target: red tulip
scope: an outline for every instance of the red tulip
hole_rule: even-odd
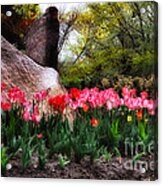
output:
[[[93,118],[92,117],[91,122],[92,126],[96,127],[100,122],[100,120],[97,120]]]
[[[143,115],[142,110],[140,110],[137,112],[137,116],[138,120],[141,120]]]
[[[1,92],[3,92],[5,90],[6,86],[6,84],[5,83],[1,83]]]
[[[66,106],[65,97],[64,95],[57,95],[59,96],[52,97],[48,99],[48,103],[56,110],[60,111],[62,114]]]
[[[76,88],[71,88],[70,91],[70,97],[73,99],[78,99],[80,96],[81,92],[82,91]]]
[[[82,108],[83,108],[84,112],[87,112],[89,108],[90,107],[86,104],[84,104]]]
[[[12,105],[10,102],[1,102],[1,108],[5,111],[9,111]]]

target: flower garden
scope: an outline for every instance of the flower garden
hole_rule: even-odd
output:
[[[20,166],[19,168],[22,173],[28,169],[32,164],[32,159],[34,155],[38,160],[36,165],[39,170],[44,170],[48,161],[52,158],[56,159],[59,167],[62,171],[73,161],[79,165],[86,157],[91,165],[98,161],[103,162],[109,162],[115,157],[120,159],[126,157],[134,161],[139,160],[145,156],[153,156],[154,152],[157,147],[157,99],[151,99],[146,91],[138,93],[136,89],[130,89],[123,87],[120,95],[112,88],[101,90],[95,87],[90,89],[86,88],[82,90],[75,88],[71,88],[63,95],[49,96],[47,90],[40,91],[35,94],[32,101],[27,100],[25,92],[16,87],[9,89],[3,82],[1,85],[1,142],[1,159],[2,174],[5,175],[8,170],[11,169],[12,163],[18,156],[20,161]],[[73,121],[69,122],[68,117],[63,117],[66,113],[66,109],[71,109],[73,114]],[[48,114],[42,110],[43,105],[46,101],[50,107]],[[137,144],[141,144],[141,148],[133,149]],[[148,150],[152,143],[152,151]]]

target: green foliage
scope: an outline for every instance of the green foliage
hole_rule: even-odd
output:
[[[20,140],[18,138],[19,133],[20,129],[16,126],[19,124],[20,120],[20,118],[16,115],[18,114],[16,114],[18,110],[17,109],[15,110],[11,109],[10,112],[4,112],[4,110],[1,119],[2,117],[2,124],[3,122],[2,129],[3,127],[2,132],[2,141],[4,141],[4,145],[8,144],[7,145],[8,147],[8,151],[13,152],[15,153],[18,149],[20,144]]]
[[[84,118],[82,122],[80,117],[75,121],[74,126],[74,131],[71,136],[71,145],[73,153],[75,157],[76,162],[80,162],[81,159],[86,155],[90,156],[90,160],[91,162],[96,158],[98,157],[99,149],[100,148],[98,143],[97,136],[97,130],[92,127],[90,123],[90,120],[85,120]]]
[[[18,15],[22,16],[22,18],[26,18],[30,20],[32,18],[30,17],[34,17],[36,18],[39,14],[40,16],[40,10],[39,5],[35,4],[26,4],[24,5],[15,5],[13,8]]]
[[[157,32],[156,23],[157,16],[156,5],[154,2],[123,2],[111,3],[105,2],[107,3],[89,3],[85,11],[78,13],[79,14],[74,24],[74,30],[78,32],[79,35],[76,43],[68,46],[68,50],[72,51],[72,52],[76,58],[72,63],[70,61],[61,68],[61,78],[64,85],[68,87],[74,86],[80,88],[84,86],[98,86],[103,78],[115,76],[113,75],[118,74],[146,77],[152,73],[157,60],[155,55],[157,43],[156,32]],[[142,13],[141,10],[145,10]]]
[[[8,154],[7,149],[8,151],[7,147],[1,146],[1,170],[3,175],[6,171],[6,166],[8,163],[13,154],[11,153],[12,154]]]
[[[17,30],[17,34],[19,37],[19,38],[23,40],[23,39],[27,32],[27,30],[32,24],[41,14],[40,8],[38,4],[25,4],[23,5],[14,5],[12,8],[16,17],[15,19],[17,19],[17,24],[16,24],[14,29]],[[14,43],[17,44],[19,43]]]
[[[22,135],[20,148],[22,149],[21,162],[22,160],[22,169],[23,171],[30,165],[31,161],[32,155],[36,147],[37,146],[33,144],[33,139],[34,141],[35,136],[28,138],[27,138],[23,136]]]
[[[111,159],[111,153],[109,153],[106,147],[103,147],[100,149],[100,153],[106,162],[110,161]]]
[[[71,149],[70,138],[71,132],[69,128],[67,120],[66,120],[63,124],[61,116],[56,120],[55,121],[53,117],[53,121],[48,122],[48,125],[46,133],[47,137],[47,142],[49,145],[49,154],[50,158],[54,153],[62,153],[62,154],[67,156],[70,157],[71,153]]]
[[[12,109],[8,112],[3,113],[3,118],[7,113],[8,117],[6,123],[2,119],[2,132],[3,136],[2,140],[5,145],[2,149],[2,170],[5,171],[5,167],[11,156],[15,155],[18,151],[18,149],[22,149],[21,154],[22,169],[23,171],[30,166],[32,155],[37,154],[39,162],[39,166],[42,170],[44,168],[48,157],[51,157],[56,154],[60,154],[58,159],[61,168],[64,169],[69,162],[65,157],[69,159],[73,158],[78,163],[86,156],[90,158],[91,163],[102,156],[105,161],[109,161],[111,157],[111,154],[119,157],[124,156],[125,140],[129,138],[129,149],[132,149],[135,144],[141,143],[146,151],[149,145],[155,140],[156,136],[157,126],[155,116],[150,116],[146,110],[143,110],[143,118],[140,120],[136,115],[136,111],[130,111],[124,106],[120,112],[117,108],[109,111],[102,107],[97,109],[91,108],[85,113],[82,108],[77,111],[77,114],[73,124],[73,131],[70,127],[68,121],[63,119],[60,115],[50,115],[47,120],[43,117],[39,125],[35,124],[31,121],[27,122],[19,120],[19,125],[16,121],[18,116],[14,109]],[[92,123],[92,118],[96,118],[99,119],[99,123],[95,127]],[[139,155],[133,153],[135,161],[139,158]],[[129,115],[131,119],[127,119]]]
[[[65,166],[71,162],[69,160],[65,160],[67,159],[60,154],[58,158],[60,167],[62,168],[60,169],[65,169]]]
[[[144,141],[148,136],[148,134],[146,132],[146,123],[145,122],[143,123],[144,122],[139,122],[138,126],[138,130],[140,138]]]
[[[38,139],[38,145],[37,149],[38,153],[39,163],[40,168],[43,169],[45,166],[47,160],[46,159],[46,150],[45,141],[42,139]]]

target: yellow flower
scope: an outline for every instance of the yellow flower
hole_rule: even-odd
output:
[[[132,121],[132,116],[130,115],[127,116],[127,121],[130,122]]]

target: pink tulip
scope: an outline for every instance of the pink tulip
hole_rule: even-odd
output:
[[[112,108],[112,103],[109,101],[108,100],[106,104],[107,110],[111,110]]]
[[[29,111],[24,111],[22,115],[24,120],[27,122],[32,119],[31,118]]]
[[[130,95],[131,97],[136,96],[137,91],[135,90],[137,89],[134,89],[130,90]]]
[[[124,99],[121,98],[120,101],[120,106],[123,106],[124,104]]]
[[[37,104],[36,106],[35,104],[33,113],[35,113],[35,114],[39,112],[39,109]]]
[[[129,90],[126,86],[122,88],[122,94],[125,98],[125,96],[129,96],[130,95],[130,91]]]
[[[144,100],[142,100],[143,107],[146,108],[148,107],[148,100],[146,99]]]
[[[22,104],[22,105],[24,108],[24,110],[30,111],[32,108],[32,102],[31,101],[27,101]]]
[[[149,110],[149,114],[151,115],[155,115],[155,110],[151,109],[153,110]]]
[[[41,116],[37,114],[33,113],[32,116],[32,121],[36,124],[38,124],[40,122],[41,118]]]
[[[34,99],[39,102],[40,101],[41,101],[45,99],[47,95],[47,91],[39,91],[41,92],[37,92],[34,96]]]
[[[100,90],[96,87],[90,89],[91,94],[98,93],[99,91]]]
[[[78,108],[78,104],[77,101],[72,102],[70,103],[70,107],[74,110],[76,110]]]
[[[144,91],[140,93],[141,98],[144,100],[148,97],[148,93],[145,91]]]
[[[1,95],[1,102],[4,102],[5,98],[5,96],[3,95]]]
[[[152,100],[148,100],[147,109],[150,110],[154,110],[154,101]]]
[[[39,139],[43,138],[43,137],[42,133],[38,134],[37,135],[38,140]]]
[[[91,107],[94,108],[96,107],[96,97],[94,96],[92,96],[88,98],[88,100],[90,104]]]
[[[25,96],[25,92],[21,91],[18,87],[15,87],[9,90],[7,95],[10,101],[15,103],[16,102],[23,104],[26,100]]]

